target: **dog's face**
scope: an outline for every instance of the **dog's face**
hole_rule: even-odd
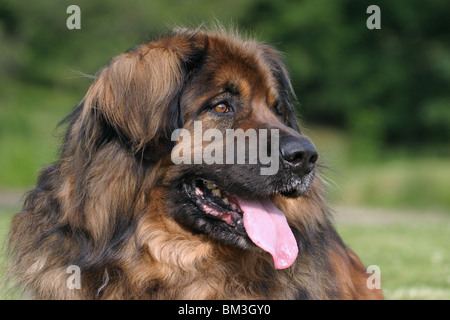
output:
[[[281,238],[288,228],[284,216],[269,200],[277,194],[292,198],[305,195],[313,183],[317,153],[310,141],[302,135],[296,121],[291,101],[293,94],[288,75],[275,50],[266,45],[252,41],[242,41],[222,34],[196,33],[181,33],[136,48],[113,61],[103,74],[103,85],[96,99],[101,100],[112,96],[114,101],[99,104],[106,107],[96,110],[125,145],[151,163],[161,161],[167,169],[161,183],[168,191],[166,203],[169,213],[179,223],[196,233],[206,234],[222,242],[246,249],[258,246],[269,252],[276,241],[264,245],[266,237],[263,233],[274,233],[273,237]],[[185,161],[176,161],[177,156]]]
[[[224,38],[209,38],[201,63],[192,72],[180,96],[179,105],[186,135],[177,141],[180,147],[173,150],[172,156],[178,156],[180,152],[191,152],[184,163],[172,165],[167,174],[165,183],[169,186],[168,206],[176,220],[198,232],[205,233],[219,240],[245,248],[254,247],[254,242],[250,239],[244,222],[245,200],[252,206],[259,199],[269,199],[276,194],[294,198],[305,194],[313,183],[317,153],[308,139],[302,136],[296,122],[291,102],[289,78],[275,51],[269,47],[258,43],[236,43]],[[263,163],[259,156],[263,149],[274,163]],[[240,146],[244,152],[244,161],[238,161]],[[206,159],[211,149],[216,161]],[[206,133],[212,129],[218,134],[213,138]],[[261,168],[276,169],[264,175]],[[253,155],[256,161],[250,161]],[[234,143],[234,148],[228,148]],[[230,132],[236,133],[231,137]]]

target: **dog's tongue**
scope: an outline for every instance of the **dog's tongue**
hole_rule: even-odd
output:
[[[274,263],[276,269],[282,269],[290,267],[296,259],[298,252],[298,248],[296,240],[288,224],[285,216],[269,199],[259,200],[249,200],[238,198],[239,205],[244,214],[244,226],[247,233],[251,240],[258,246],[272,255]]]

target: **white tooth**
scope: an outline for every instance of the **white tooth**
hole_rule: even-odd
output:
[[[222,198],[222,200],[225,204],[229,205],[229,200],[226,198]]]
[[[207,188],[210,189],[210,190],[215,188],[215,185],[211,182],[207,182],[206,185]]]
[[[221,193],[219,189],[215,188],[217,189],[213,189],[212,192],[213,194],[219,197],[221,197]]]
[[[203,192],[197,187],[195,190],[195,194],[198,196],[204,195],[203,194]]]
[[[235,204],[233,203],[232,202],[231,207],[233,210],[237,210],[237,208]]]

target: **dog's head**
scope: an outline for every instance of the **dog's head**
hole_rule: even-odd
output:
[[[220,241],[246,249],[258,246],[272,254],[277,267],[284,268],[291,264],[296,255],[296,245],[283,213],[274,206],[270,199],[277,194],[291,198],[305,196],[314,181],[317,153],[311,142],[302,135],[295,118],[292,102],[295,98],[286,69],[280,60],[278,52],[270,46],[253,41],[246,41],[219,32],[179,31],[174,34],[135,48],[114,59],[99,74],[84,102],[94,108],[83,108],[82,117],[88,117],[87,112],[93,112],[109,139],[115,139],[136,156],[144,166],[151,166],[158,162],[165,172],[159,184],[167,189],[166,204],[170,215],[179,223],[196,233],[206,234]]]

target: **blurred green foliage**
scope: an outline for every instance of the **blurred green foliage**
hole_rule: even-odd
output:
[[[286,58],[291,70],[296,90],[300,98],[303,114],[308,121],[325,122],[348,129],[355,139],[355,156],[362,156],[366,159],[372,158],[385,147],[407,146],[417,152],[417,148],[429,144],[445,143],[447,148],[450,135],[450,67],[450,2],[445,0],[423,1],[419,0],[397,1],[354,1],[350,0],[320,1],[263,0],[255,2],[247,17],[256,30],[262,30],[263,36],[287,53]],[[377,4],[381,10],[381,30],[370,30],[364,26],[369,15],[365,13],[369,4]]]
[[[400,0],[396,1],[310,0],[297,1],[279,0],[177,1],[173,0],[159,1],[76,1],[81,8],[82,30],[68,30],[66,25],[68,1],[29,1],[3,0],[0,4],[0,41],[1,45],[0,70],[6,78],[72,89],[85,89],[88,81],[74,81],[75,70],[92,75],[112,57],[158,33],[175,25],[198,26],[204,21],[218,20],[226,25],[233,23],[256,38],[275,45],[286,54],[286,61],[292,74],[294,86],[301,102],[300,115],[309,122],[324,123],[349,130],[354,138],[354,155],[364,160],[377,158],[385,147],[405,146],[415,151],[427,145],[426,152],[449,153],[450,123],[450,23],[448,17],[450,2],[446,0]],[[366,27],[367,7],[373,2],[381,8],[381,30],[370,30]]]

